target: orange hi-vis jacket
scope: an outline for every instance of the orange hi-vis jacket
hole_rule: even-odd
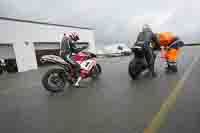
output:
[[[173,33],[169,32],[161,32],[157,34],[159,43],[161,47],[163,46],[164,48],[168,48],[169,45],[172,44],[176,37]],[[172,62],[176,62],[177,58],[177,54],[179,53],[179,48],[170,48],[164,51],[161,51],[161,52],[166,60]]]
[[[173,33],[169,32],[161,32],[157,34],[159,43],[160,43],[160,46],[162,46],[166,47],[170,45],[174,40],[176,37]]]

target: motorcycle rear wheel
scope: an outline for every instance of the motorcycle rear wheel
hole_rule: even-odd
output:
[[[55,69],[51,69],[46,72],[42,79],[42,84],[45,89],[50,92],[55,93],[64,91],[64,89],[66,85],[67,81],[65,77],[65,71],[63,69],[59,68],[53,68]],[[68,83],[70,84],[69,81]]]

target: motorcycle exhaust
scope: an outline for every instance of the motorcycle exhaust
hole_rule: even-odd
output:
[[[45,59],[41,58],[40,61],[43,65],[46,61]]]

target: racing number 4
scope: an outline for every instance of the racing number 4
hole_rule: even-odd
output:
[[[81,65],[82,68],[87,70],[90,69],[90,64],[93,62],[90,60],[83,62]]]
[[[87,62],[85,66],[87,68],[90,63],[91,62]]]

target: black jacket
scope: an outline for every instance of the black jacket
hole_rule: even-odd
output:
[[[135,45],[143,45],[147,44],[149,46],[151,42],[154,44],[153,49],[155,49],[155,50],[159,48],[159,42],[156,35],[151,31],[149,30],[144,31],[140,32],[135,43]]]
[[[63,37],[63,38],[60,45],[60,56],[70,55],[71,57],[72,53],[77,53],[83,50],[85,48],[77,48],[75,43],[69,38],[65,37]]]

